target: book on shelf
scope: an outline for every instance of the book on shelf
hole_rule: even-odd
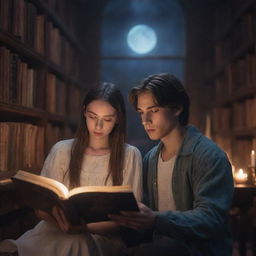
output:
[[[44,151],[44,128],[39,126],[25,123],[13,122],[0,122],[0,171],[14,171],[19,168],[30,169],[34,169],[35,170],[42,166],[45,156]]]
[[[70,190],[63,184],[53,179],[30,173],[26,171],[19,170],[12,178],[16,189],[20,195],[23,204],[33,208],[51,213],[54,206],[59,206],[63,211],[67,219],[73,224],[79,224],[82,218],[86,223],[104,221],[110,220],[109,219],[107,214],[118,213],[123,210],[130,211],[138,211],[138,207],[131,186],[81,186]]]
[[[1,86],[0,91],[0,101],[11,103],[19,104],[28,107],[34,107],[35,97],[36,93],[36,89],[35,85],[37,84],[36,77],[37,79],[37,70],[29,66],[27,62],[22,62],[19,55],[10,51],[10,50],[3,46],[1,46],[0,49],[0,82]]]

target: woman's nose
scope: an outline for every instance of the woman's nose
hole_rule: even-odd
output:
[[[103,120],[101,119],[97,119],[96,124],[96,129],[102,129],[103,125]]]

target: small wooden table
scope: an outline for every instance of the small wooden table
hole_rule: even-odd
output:
[[[234,186],[236,187],[235,188],[233,202],[233,207],[238,207],[238,208],[242,207],[246,207],[250,208],[252,205],[253,199],[256,195],[256,185],[242,184],[238,184]]]
[[[255,245],[254,245],[256,237],[255,236],[255,227],[253,227],[253,220],[256,216],[252,216],[253,201],[256,196],[256,185],[240,184],[235,186],[233,202],[231,213],[232,219],[232,225],[234,240],[238,241],[238,247],[240,255],[246,255],[248,242],[252,243],[253,249],[251,250],[255,250]]]

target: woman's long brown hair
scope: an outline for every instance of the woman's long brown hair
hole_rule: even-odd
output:
[[[81,114],[80,121],[72,147],[71,152],[71,158],[69,166],[69,174],[70,188],[80,186],[80,177],[82,164],[85,153],[85,150],[88,145],[89,141],[89,134],[84,115],[87,107],[92,101],[97,100],[103,100],[107,102],[116,110],[117,116],[117,122],[114,127],[109,136],[110,156],[109,165],[109,169],[105,184],[110,177],[112,178],[112,185],[121,185],[123,180],[124,151],[125,138],[126,134],[126,112],[125,105],[123,97],[121,93],[116,86],[110,83],[105,83],[98,89],[93,89],[88,92],[83,101]]]

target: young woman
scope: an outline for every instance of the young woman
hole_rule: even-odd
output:
[[[119,90],[112,84],[104,84],[100,89],[94,89],[89,91],[84,100],[81,115],[81,121],[75,138],[73,139],[60,141],[53,146],[44,164],[41,175],[53,178],[63,183],[71,188],[79,186],[90,185],[122,185],[131,184],[137,200],[141,200],[141,157],[139,151],[134,147],[125,143],[126,127],[126,114],[124,100]],[[52,217],[43,212],[37,212],[37,214],[42,220],[35,228],[27,232],[18,239],[12,242],[17,246],[18,250],[19,256],[42,255],[53,256],[78,255],[118,255],[124,246],[118,233],[118,225],[110,221],[85,224],[78,226],[72,226],[65,218],[60,209],[54,207]]]

